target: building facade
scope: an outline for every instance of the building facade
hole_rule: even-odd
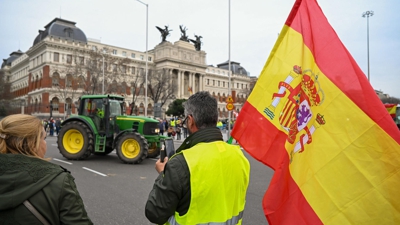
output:
[[[40,30],[32,45],[26,52],[16,51],[11,53],[9,58],[3,60],[1,68],[6,80],[11,86],[11,91],[22,112],[43,118],[54,117],[63,117],[67,115],[76,113],[77,101],[82,94],[118,94],[125,97],[127,114],[144,115],[147,107],[147,115],[152,117],[155,110],[155,105],[161,105],[161,117],[165,117],[165,112],[169,104],[176,99],[187,99],[190,95],[199,91],[209,91],[217,100],[221,118],[227,118],[226,99],[229,95],[234,99],[235,115],[240,111],[255,82],[256,78],[248,76],[247,71],[237,62],[230,62],[231,70],[228,62],[221,63],[216,66],[207,65],[206,52],[201,50],[196,50],[193,44],[180,40],[173,42],[165,41],[157,45],[146,53],[121,47],[104,44],[97,40],[87,38],[85,33],[77,27],[75,22],[56,18]],[[147,93],[149,97],[145,98],[145,77],[147,77],[148,85]],[[154,93],[161,84],[165,85],[160,94]]]

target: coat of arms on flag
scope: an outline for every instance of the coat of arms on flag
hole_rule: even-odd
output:
[[[279,82],[278,91],[272,95],[272,103],[269,107],[265,108],[264,113],[272,120],[275,116],[275,111],[278,104],[284,104],[283,109],[279,114],[279,122],[282,127],[288,134],[286,147],[290,148],[291,160],[294,153],[300,153],[304,151],[304,144],[310,144],[312,141],[312,135],[316,129],[325,124],[325,119],[321,114],[313,115],[312,108],[323,104],[324,98],[324,94],[319,82],[318,81],[318,75],[315,75],[312,70],[308,69],[303,71],[301,67],[296,64],[284,81]]]

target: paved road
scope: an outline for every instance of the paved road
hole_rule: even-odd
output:
[[[68,169],[73,175],[90,217],[95,224],[132,224],[143,225],[150,224],[144,214],[144,206],[157,174],[154,168],[155,159],[148,159],[137,165],[122,164],[115,152],[115,151],[106,156],[98,156],[92,155],[87,160],[81,161],[68,160],[62,157],[57,148],[56,137],[47,137],[47,143],[48,149],[46,155],[52,162],[60,165]],[[260,163],[256,161],[246,153],[245,154],[251,165],[251,172],[250,183],[246,199],[247,200],[245,212],[243,220],[244,224],[254,225],[267,224],[261,204],[263,196],[272,176],[272,170]],[[175,140],[175,149],[182,143]]]

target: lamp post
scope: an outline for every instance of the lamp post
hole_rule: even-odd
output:
[[[104,55],[102,55],[103,62],[101,63],[103,64],[102,67],[102,73],[103,77],[102,86],[102,93],[104,96],[104,87],[105,83],[104,78],[105,80],[104,71]]]
[[[371,17],[375,14],[374,13],[373,11],[365,11],[367,12],[363,12],[362,17],[367,18],[367,55],[368,71],[368,81],[370,81],[370,72],[369,55],[369,17]]]
[[[50,107],[49,105],[50,111],[50,118],[48,119],[52,118],[53,104],[51,99],[50,102]]]
[[[146,6],[146,54],[145,58],[146,62],[145,67],[145,102],[145,116],[147,116],[148,98],[147,93],[148,85],[147,81],[148,77],[148,4],[145,3],[139,0],[137,0],[137,1]]]

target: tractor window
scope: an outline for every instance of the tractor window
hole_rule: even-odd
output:
[[[83,115],[90,116],[94,115],[99,111],[104,111],[104,107],[102,101],[102,99],[84,99],[84,106]]]
[[[111,117],[116,116],[122,115],[121,114],[121,106],[119,101],[112,101],[112,100],[109,102],[110,106],[110,115]]]

